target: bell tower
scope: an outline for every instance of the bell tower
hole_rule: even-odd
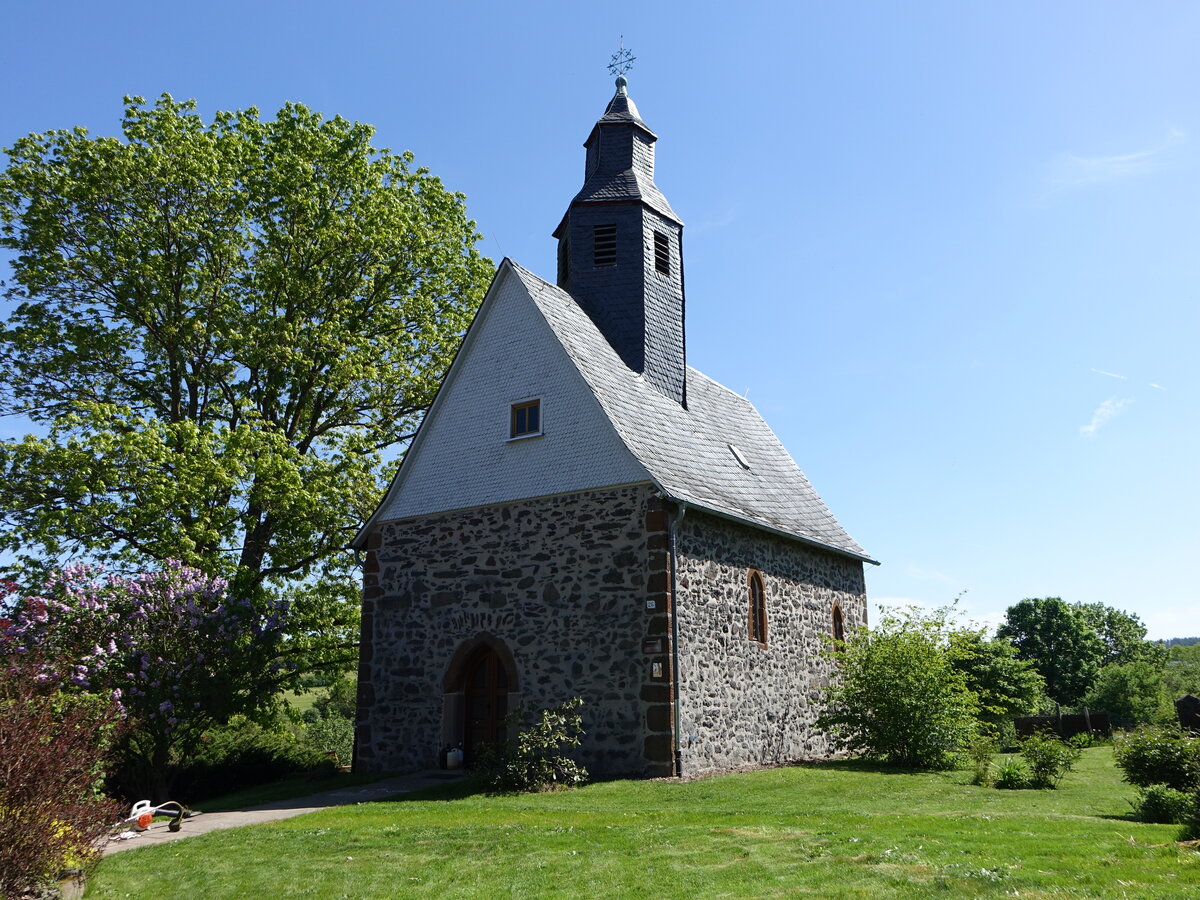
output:
[[[654,182],[654,153],[657,136],[646,126],[628,93],[625,75],[617,76],[615,94],[586,140],[585,181],[553,235],[559,242],[557,283],[577,300],[629,368],[640,373],[660,392],[686,407],[686,373],[682,247],[682,223]]]

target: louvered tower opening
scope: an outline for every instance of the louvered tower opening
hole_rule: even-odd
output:
[[[617,230],[615,224],[595,225],[594,230],[593,259],[595,267],[611,266],[617,263]]]

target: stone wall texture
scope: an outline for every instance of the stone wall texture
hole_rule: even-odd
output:
[[[644,654],[643,636],[654,630],[666,633],[662,599],[648,610],[647,597],[666,593],[666,517],[649,484],[571,494],[382,524],[369,541],[364,590],[357,765],[367,771],[389,771],[435,766],[438,750],[461,739],[461,686],[446,681],[457,653],[470,642],[489,638],[510,655],[516,683],[510,690],[509,708],[521,703],[551,706],[580,695],[586,736],[578,758],[595,774],[668,774],[670,734],[652,741],[648,721],[669,729],[667,672],[653,670],[657,656]]]
[[[454,674],[469,648],[485,641],[496,648],[510,669],[509,705],[554,706],[574,696],[583,697],[584,743],[576,756],[595,775],[668,775],[673,771],[675,711],[672,683],[671,567],[669,525],[676,509],[658,498],[652,485],[644,484],[569,494],[384,523],[370,536],[365,570],[356,765],[363,771],[394,771],[435,766],[439,749],[462,739],[462,687]],[[829,755],[829,741],[813,727],[817,699],[834,668],[821,654],[837,602],[848,630],[866,621],[862,562],[689,509],[678,527],[676,564],[680,678],[679,718],[683,774]],[[767,597],[767,639],[764,645],[748,637],[748,570],[760,572]]]
[[[833,662],[821,654],[832,631],[833,604],[839,604],[847,631],[866,623],[866,601],[862,562],[718,518],[688,510],[678,529],[676,566],[681,678],[680,730],[683,770],[686,774],[830,756],[832,748],[826,735],[814,728],[820,696],[834,670]],[[760,572],[766,594],[767,638],[765,644],[749,639],[749,570]]]

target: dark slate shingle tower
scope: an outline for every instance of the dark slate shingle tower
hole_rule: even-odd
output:
[[[657,136],[644,124],[633,101],[628,97],[625,77],[619,76],[615,95],[588,136],[584,186],[573,200],[553,236],[559,240],[558,284],[576,299],[628,367],[641,374],[661,393],[686,407],[686,375],[682,249],[682,223],[654,183],[654,146]]]

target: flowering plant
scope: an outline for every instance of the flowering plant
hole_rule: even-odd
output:
[[[229,599],[227,582],[171,560],[161,570],[130,576],[109,573],[91,564],[73,564],[51,574],[38,592],[23,596],[14,604],[10,622],[0,635],[0,650],[11,659],[37,658],[39,682],[59,690],[103,694],[115,700],[126,721],[126,755],[151,774],[154,787],[164,787],[166,770],[175,757],[190,755],[187,746],[208,728],[260,706],[272,696],[285,665],[280,660],[288,609],[285,602],[270,602],[258,608],[249,599]]]

